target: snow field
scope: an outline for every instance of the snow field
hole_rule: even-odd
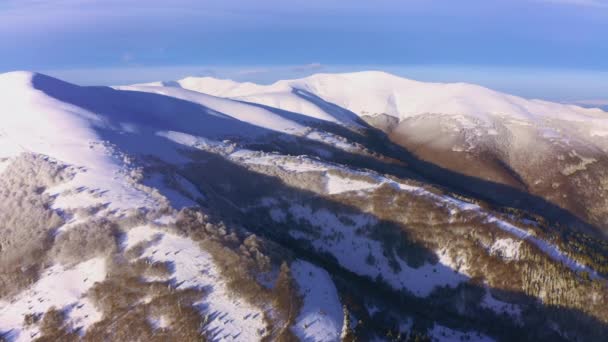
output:
[[[324,209],[313,212],[308,206],[292,205],[288,211],[297,219],[304,219],[319,230],[321,237],[315,239],[298,230],[292,230],[288,232],[295,238],[303,238],[312,242],[313,246],[319,250],[327,252],[335,256],[342,267],[361,275],[365,275],[375,279],[379,275],[394,288],[398,290],[405,289],[418,296],[424,297],[429,295],[436,286],[455,286],[467,279],[465,275],[455,272],[453,268],[440,262],[435,265],[426,264],[418,268],[409,267],[398,255],[394,258],[399,265],[401,271],[395,272],[390,266],[389,261],[383,254],[384,249],[381,243],[362,234],[357,234],[356,229],[370,223],[368,218],[362,215],[358,217],[350,217],[353,221],[357,222],[355,226],[348,226],[344,224],[332,213]],[[369,262],[371,258],[375,262]]]
[[[324,270],[307,262],[301,260],[297,260],[291,264],[291,271],[304,298],[303,305],[292,329],[295,334],[301,341],[330,342],[339,340],[343,322],[343,313],[341,304],[335,287],[328,273]]]
[[[174,272],[171,276],[171,280],[175,285],[177,289],[194,288],[201,289],[206,293],[198,304],[201,309],[201,315],[209,317],[208,324],[205,328],[207,334],[213,341],[255,341],[260,340],[266,329],[263,312],[239,298],[228,289],[212,259],[211,255],[204,251],[191,239],[168,233],[146,226],[141,226],[129,230],[124,245],[125,250],[140,242],[154,239],[155,243],[145,250],[141,258],[147,258],[155,262],[171,262],[174,267]]]
[[[5,300],[0,300],[0,331],[8,332],[12,339],[16,341],[30,341],[39,335],[38,327],[34,325],[28,327],[24,325],[24,317],[29,314],[43,314],[52,307],[67,312],[67,324],[74,330],[82,329],[81,332],[102,318],[102,313],[97,310],[94,305],[84,296],[88,289],[96,283],[104,280],[106,276],[105,258],[94,258],[69,268],[59,264],[53,266],[44,271],[39,280],[29,288],[20,293],[9,302]]]

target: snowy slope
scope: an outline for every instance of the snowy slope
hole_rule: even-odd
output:
[[[221,80],[208,77],[190,77],[167,84],[217,96],[242,99],[242,100],[267,105],[334,121],[328,116],[305,95],[297,96],[298,91],[310,93],[360,116],[366,115],[387,114],[401,120],[422,114],[437,113],[470,117],[488,122],[494,117],[503,117],[526,122],[552,118],[577,122],[590,121],[602,123],[603,128],[607,127],[602,116],[606,113],[598,109],[592,109],[538,100],[530,100],[494,91],[477,85],[462,83],[432,83],[420,82],[377,71],[338,74],[317,74],[301,79],[279,81],[270,85],[259,85],[251,83],[240,83],[229,80]]]
[[[361,130],[356,144],[343,129],[325,131],[324,121],[361,129],[361,117],[385,114],[400,121],[402,133],[431,140],[446,134],[441,129],[418,130],[418,123],[437,123],[472,145],[498,140],[505,142],[496,148],[513,169],[518,170],[514,157],[533,164],[518,154],[520,148],[544,146],[536,137],[564,145],[566,164],[556,172],[574,176],[599,165],[608,134],[604,112],[515,97],[473,85],[421,83],[378,72],[312,76],[304,79],[281,81],[268,86],[204,78],[116,87],[82,87],[28,71],[0,74],[0,175],[25,153],[40,154],[44,159],[69,168],[70,177],[32,190],[36,197],[45,197],[42,207],[61,217],[63,224],[49,230],[49,240],[70,240],[87,250],[111,241],[113,247],[100,254],[76,254],[76,260],[63,262],[53,244],[40,259],[40,271],[9,297],[0,297],[0,339],[28,341],[45,333],[39,324],[25,324],[26,319],[40,317],[52,307],[65,311],[66,329],[82,336],[89,331],[107,331],[114,323],[102,295],[115,292],[131,314],[144,314],[154,333],[165,334],[181,316],[187,296],[194,295],[195,316],[205,321],[195,324],[194,334],[216,341],[254,341],[266,337],[272,339],[289,319],[283,330],[305,341],[338,341],[343,324],[343,304],[370,335],[385,334],[408,309],[389,303],[392,295],[428,305],[432,315],[445,309],[453,316],[448,321],[441,314],[425,331],[437,340],[469,339],[469,333],[458,331],[458,323],[466,322],[466,331],[478,330],[472,325],[479,316],[517,307],[518,319],[534,321],[545,303],[574,307],[595,319],[604,320],[600,306],[608,292],[601,287],[578,281],[584,274],[597,281],[606,276],[555,236],[549,226],[496,211],[486,203],[423,180],[394,171],[411,165],[386,161],[383,150],[362,150],[366,131]],[[277,309],[271,280],[257,287],[227,270],[244,260],[267,267],[269,278],[282,262],[289,264],[295,287],[288,295],[302,296],[298,313],[288,309],[286,317]],[[464,285],[504,290],[500,297],[468,298],[467,307],[454,309],[466,289]],[[372,319],[360,310],[377,299],[384,304]],[[246,296],[245,291],[260,291],[268,301],[264,305]],[[377,285],[382,291],[357,298],[360,288]],[[438,142],[455,154],[469,150],[442,140]],[[70,233],[89,230],[94,238],[83,242]],[[545,265],[549,275],[529,285],[530,277],[543,274]],[[588,303],[557,302],[577,295]],[[396,254],[399,248],[411,248],[415,256]],[[146,305],[165,301],[165,307],[156,311]],[[166,300],[183,295],[174,309]],[[1,235],[15,228],[0,222]],[[534,149],[543,156],[551,156],[552,149]],[[530,298],[509,298],[509,290]],[[557,297],[549,290],[564,284]],[[563,284],[544,283],[563,276]],[[485,334],[474,334],[473,339],[490,340]],[[568,194],[555,185],[554,195]],[[589,186],[600,198],[605,192]],[[407,245],[399,244],[402,236],[408,236]],[[502,271],[516,279],[505,281]],[[6,250],[0,235],[0,252]],[[585,178],[604,180],[587,173]],[[386,149],[397,147],[387,140]],[[608,207],[596,200],[598,209]]]
[[[146,92],[169,96],[201,105],[212,110],[212,114],[220,116],[228,116],[241,121],[249,123],[255,126],[278,132],[302,132],[304,128],[295,122],[273,113],[267,110],[235,101],[228,100],[188,90],[169,87],[162,88],[142,86],[124,86],[115,88],[120,90]]]
[[[472,84],[462,83],[432,83],[415,81],[378,71],[361,72],[338,74],[317,74],[301,79],[279,81],[270,85],[260,85],[247,82],[243,83],[206,77],[190,77],[172,82],[156,82],[147,85],[168,88],[184,88],[202,93],[254,103],[305,115],[309,117],[350,126],[359,126],[359,117],[369,120],[384,115],[395,119],[397,124],[386,133],[392,133],[396,141],[414,150],[419,144],[452,152],[473,152],[477,149],[488,149],[502,158],[506,164],[518,164],[517,158],[510,156],[524,149],[536,139],[543,142],[538,148],[540,154],[554,148],[559,150],[583,146],[586,154],[608,153],[608,113],[596,108],[584,108],[578,106],[524,98],[510,95]],[[565,173],[573,173],[587,165],[561,167]],[[513,165],[517,171],[525,166]]]
[[[173,281],[178,284],[177,288],[190,288],[205,289],[207,293],[199,305],[205,308],[202,314],[214,317],[205,329],[219,340],[253,341],[259,339],[265,329],[264,316],[263,312],[230,293],[220,275],[217,268],[209,254],[199,248],[192,240],[163,232],[159,230],[145,226],[141,226],[130,230],[127,235],[124,248],[128,249],[145,240],[155,239],[157,243],[147,249],[141,257],[160,262],[170,261],[175,268]]]
[[[355,116],[342,108],[333,105],[327,102],[304,89],[294,86],[286,81],[281,81],[269,86],[258,85],[253,83],[240,83],[229,80],[223,80],[206,77],[201,78],[190,77],[174,82],[158,82],[145,84],[142,86],[155,86],[178,87],[216,96],[231,98],[247,102],[255,103],[299,114],[312,118],[355,127],[360,127]],[[138,88],[142,85],[134,85]]]
[[[298,260],[291,265],[292,271],[300,289],[301,294],[304,298],[304,303],[293,329],[301,341],[322,341],[326,342],[335,341],[339,339],[343,323],[343,314],[342,309],[338,295],[332,280],[327,272],[305,261]]]
[[[260,108],[233,101],[183,90],[171,89],[155,90],[159,95],[135,91],[133,87],[128,90],[117,90],[99,87],[80,87],[43,75],[26,72],[15,72],[0,75],[0,109],[4,114],[0,131],[0,158],[14,157],[23,152],[39,153],[81,169],[73,181],[49,192],[56,195],[70,188],[82,187],[104,194],[105,200],[109,200],[111,209],[119,209],[158,206],[158,200],[132,186],[134,166],[131,154],[153,155],[168,162],[186,162],[176,151],[174,145],[167,143],[167,132],[186,134],[201,138],[210,137],[216,139],[236,136],[246,140],[273,133],[302,134],[309,133],[302,125]],[[91,204],[102,202],[98,197],[79,192],[58,199],[58,205],[68,207],[75,203],[86,203]]]
[[[129,87],[118,89],[103,87],[80,87],[44,75],[28,72],[14,72],[0,75],[0,165],[3,169],[23,153],[40,154],[69,167],[75,174],[70,180],[43,190],[53,199],[51,207],[65,219],[65,224],[57,229],[59,239],[75,227],[92,219],[79,213],[81,209],[90,210],[96,218],[124,218],[136,211],[152,212],[198,205],[195,200],[206,199],[192,183],[159,167],[157,160],[178,167],[189,162],[189,158],[180,153],[188,144],[220,141],[225,138],[250,141],[278,134],[309,136],[311,140],[333,139],[327,133],[314,131],[286,117],[260,107],[177,88]],[[131,230],[124,238],[124,250],[148,238],[158,238],[157,244],[140,256],[151,262],[167,262],[171,264],[172,282],[178,284],[177,290],[192,288],[203,290],[207,293],[197,305],[201,307],[201,316],[210,317],[204,332],[214,340],[255,341],[266,333],[265,313],[249,304],[228,290],[209,254],[202,250],[190,238],[173,235],[142,226]],[[66,325],[83,335],[89,327],[103,318],[85,294],[97,282],[102,282],[107,276],[103,258],[96,258],[75,265],[50,262],[40,279],[10,300],[0,300],[0,337],[27,342],[40,335],[37,325],[25,326],[25,315],[41,316],[52,307],[68,312]],[[153,321],[157,329],[165,328],[171,323],[162,317]],[[159,218],[158,223],[175,222],[174,213]],[[65,280],[69,281],[68,286],[56,287]],[[171,186],[166,182],[167,176],[174,180]],[[318,334],[333,333],[324,328]],[[334,302],[322,303],[335,306]]]
[[[300,133],[304,128],[296,123],[281,118],[265,110],[236,102],[193,93],[188,99],[195,102],[177,101],[175,97],[157,96],[144,98],[150,103],[141,103],[141,93],[114,90],[109,88],[83,88],[42,75],[26,72],[0,74],[0,110],[3,114],[0,135],[0,155],[5,164],[25,152],[45,155],[74,168],[77,174],[70,180],[45,191],[55,198],[52,208],[62,213],[69,209],[103,206],[97,217],[120,217],[127,214],[133,209],[144,208],[149,211],[160,209],[170,203],[177,207],[196,204],[182,198],[152,175],[141,175],[142,155],[153,155],[168,162],[179,163],[186,161],[176,150],[183,147],[166,138],[166,132],[187,132],[202,136],[221,137],[226,134],[239,134],[246,139],[273,132]],[[61,309],[70,309],[69,319],[74,328],[83,328],[101,318],[85,297],[81,297],[93,283],[104,279],[103,259],[93,265],[94,260],[66,268],[57,264],[48,269],[48,274],[9,303],[0,301],[0,330],[21,341],[31,340],[38,334],[35,327],[25,329],[21,327],[25,314],[42,314],[52,306]],[[181,248],[184,253],[171,257],[170,261],[175,264],[176,281],[188,281],[181,286],[207,287],[212,283],[217,290],[208,294],[205,304],[209,315],[222,316],[210,323],[208,328],[219,341],[230,335],[232,340],[256,340],[264,328],[263,315],[259,312],[252,312],[248,320],[247,312],[254,310],[237,298],[226,294],[210,261],[206,260],[207,272],[200,276],[189,258],[209,257],[202,251],[198,250],[189,239],[168,235],[157,248]],[[60,235],[79,222],[77,217],[67,217],[66,226],[59,229]],[[58,280],[68,280],[71,287],[57,288]],[[241,306],[235,317],[224,313]],[[191,184],[181,182],[192,192],[196,191]],[[144,176],[143,183],[154,188],[137,185]],[[86,319],[79,317],[80,313],[86,314]]]
[[[120,126],[118,122],[112,122],[104,116],[48,96],[42,91],[35,88],[34,80],[39,78],[44,85],[60,91],[67,91],[78,87],[49,78],[26,72],[16,72],[0,75],[0,106],[3,113],[0,140],[0,154],[4,157],[14,157],[24,152],[43,154],[69,165],[77,167],[80,171],[73,180],[57,189],[48,189],[49,193],[56,194],[70,188],[83,187],[88,190],[108,191],[107,196],[111,196],[110,209],[125,209],[143,206],[155,206],[159,204],[155,199],[130,185],[129,164],[100,134],[100,130],[113,130],[112,125]],[[75,205],[90,205],[102,202],[86,193],[80,193],[58,198],[65,208]]]
[[[605,195],[608,191],[605,170],[608,165],[608,113],[596,108],[589,108],[513,96],[472,84],[460,83],[428,83],[415,81],[376,71],[339,74],[318,74],[300,79],[279,81],[270,85],[259,85],[207,78],[188,78],[171,83],[171,85],[219,96],[270,106],[345,125],[356,125],[357,116],[385,131],[393,141],[409,150],[421,159],[465,175],[509,186],[538,196],[608,233],[608,201]],[[485,196],[493,196],[481,189],[473,189]]]
[[[0,331],[11,331],[10,336],[14,337],[16,341],[28,341],[36,337],[40,333],[36,327],[23,327],[24,316],[33,313],[43,313],[52,307],[66,309],[68,313],[67,322],[74,329],[85,329],[93,323],[101,319],[101,314],[90,301],[83,294],[96,282],[104,280],[106,274],[104,258],[95,258],[79,264],[70,269],[66,269],[61,265],[56,265],[48,269],[46,274],[32,286],[9,303],[0,299]]]

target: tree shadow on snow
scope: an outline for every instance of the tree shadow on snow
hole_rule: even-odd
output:
[[[346,123],[353,122],[359,125],[362,129],[350,129],[334,123],[287,111],[268,106],[247,102],[247,104],[263,108],[288,119],[304,124],[308,124],[326,131],[346,138],[382,155],[407,163],[407,173],[404,168],[398,169],[390,165],[374,163],[360,163],[359,167],[366,167],[402,178],[410,178],[429,183],[446,189],[452,192],[484,201],[496,207],[515,208],[545,218],[550,225],[559,224],[580,230],[599,238],[605,238],[607,232],[600,227],[596,227],[569,211],[540,197],[514,187],[459,173],[419,158],[406,148],[391,141],[385,133],[371,126],[362,120],[355,114],[339,106],[303,90],[294,89],[293,92],[334,116],[338,121]],[[342,150],[332,149],[332,153],[341,160],[350,161],[363,158],[346,153]],[[522,179],[507,165],[502,166],[514,179]]]
[[[433,322],[457,330],[483,333],[501,340],[534,341],[567,341],[552,328],[556,323],[563,331],[574,332],[585,340],[604,336],[608,331],[608,326],[603,322],[576,309],[541,304],[537,298],[518,292],[487,288],[483,283],[460,274],[464,282],[455,287],[438,287],[426,297],[420,297],[407,290],[397,291],[380,278],[361,275],[344,268],[335,257],[314,247],[314,240],[293,237],[288,231],[295,229],[307,231],[307,224],[297,220],[287,220],[284,224],[273,219],[269,208],[250,209],[264,199],[276,199],[320,209],[326,209],[335,214],[370,215],[376,219],[374,225],[387,231],[383,243],[386,255],[397,255],[399,249],[406,248],[405,261],[416,268],[425,263],[434,263],[440,275],[444,268],[433,251],[413,239],[408,232],[408,225],[395,221],[380,219],[372,213],[363,212],[358,208],[315,193],[290,186],[278,178],[253,171],[217,155],[202,151],[187,151],[197,161],[182,171],[184,177],[201,187],[201,191],[209,195],[209,209],[224,221],[237,224],[252,232],[282,245],[297,256],[325,269],[331,274],[343,297],[359,299],[357,307],[362,308],[366,298],[381,304],[389,312],[395,312],[407,317],[414,317],[415,329],[424,331],[432,328]],[[523,307],[523,326],[501,313],[497,313],[481,304],[488,290],[499,297]],[[395,318],[382,313],[371,318],[364,309],[354,312],[358,319],[362,319],[368,327],[378,330],[391,329],[398,323]]]

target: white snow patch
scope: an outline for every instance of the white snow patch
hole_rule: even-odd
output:
[[[98,257],[81,263],[71,268],[66,268],[62,265],[57,264],[44,271],[40,279],[29,288],[16,296],[9,301],[5,300],[0,301],[0,331],[6,332],[10,330],[10,335],[15,337],[15,341],[31,341],[38,333],[38,329],[35,325],[28,328],[23,326],[25,314],[43,314],[52,307],[66,312],[66,320],[73,330],[80,328],[84,331],[91,325],[101,319],[102,315],[88,299],[83,296],[94,283],[104,281],[106,274],[105,258]]]
[[[454,259],[449,255],[448,250],[444,248],[436,252],[439,259],[439,264],[447,266],[456,272],[457,272],[468,277],[471,275],[468,273],[469,267],[466,258],[462,255],[458,254],[459,250],[456,250],[457,254]]]
[[[157,136],[163,137],[169,140],[182,145],[193,147],[205,150],[210,150],[225,151],[230,149],[231,145],[223,142],[207,138],[200,136],[196,136],[189,134],[181,132],[171,131],[160,131],[156,132]]]
[[[313,212],[309,206],[292,205],[288,211],[296,218],[307,220],[310,224],[318,228],[319,238],[313,238],[304,232],[296,230],[290,230],[289,234],[296,238],[303,238],[311,241],[315,248],[333,254],[344,268],[361,275],[365,275],[375,278],[380,275],[389,284],[397,290],[406,289],[418,296],[428,296],[436,286],[449,286],[454,287],[468,278],[464,275],[459,273],[451,267],[440,262],[435,265],[426,264],[418,268],[413,268],[407,265],[399,256],[395,255],[394,259],[398,263],[400,270],[396,271],[390,267],[389,260],[384,255],[384,246],[378,241],[357,233],[356,229],[372,222],[370,217],[363,215],[354,220],[355,226],[345,225],[332,213],[324,209]],[[374,263],[368,262],[370,255],[375,259]]]
[[[164,215],[154,220],[154,223],[161,225],[167,225],[175,223],[177,221],[175,216],[173,215]]]
[[[160,199],[134,186],[134,181],[129,175],[124,167],[117,163],[110,163],[103,165],[93,165],[89,164],[85,167],[80,169],[71,180],[50,188],[45,191],[49,195],[56,197],[52,207],[55,209],[84,208],[99,205],[106,205],[107,212],[114,211],[116,215],[123,213],[128,209],[145,207],[150,208],[158,208],[160,204]]]
[[[366,181],[348,178],[342,177],[336,175],[330,174],[326,174],[326,186],[328,194],[337,194],[345,192],[354,191],[368,190],[377,188],[380,185],[376,183],[371,183]]]
[[[158,317],[154,317],[152,316],[148,317],[148,321],[149,321],[154,330],[163,329],[170,327],[171,323],[171,320],[167,317],[164,315],[162,315]]]
[[[294,277],[304,298],[303,305],[294,325],[292,329],[296,335],[301,341],[330,342],[339,340],[343,321],[343,313],[336,289],[328,273],[324,270],[305,261],[297,260],[291,264],[291,270]]]
[[[531,235],[530,233],[507,222],[499,219],[494,216],[488,214],[488,222],[495,222],[498,227],[524,240],[528,240],[535,245],[548,256],[554,260],[562,263],[573,271],[578,272],[583,271],[587,272],[594,278],[600,277],[597,273],[586,266],[581,264],[568,256],[557,247],[537,237]]]
[[[124,248],[127,249],[142,241],[153,239],[157,242],[145,250],[141,258],[147,258],[159,262],[169,261],[173,263],[175,271],[170,278],[178,289],[189,288],[201,289],[206,292],[200,303],[203,313],[210,316],[210,321],[206,328],[212,339],[217,340],[255,341],[260,339],[265,329],[264,316],[261,310],[244,301],[230,291],[214,263],[211,255],[201,249],[193,240],[146,226],[142,226],[131,229],[127,234]]]
[[[240,149],[230,154],[229,158],[234,161],[241,163],[247,164],[271,166],[279,168],[285,171],[298,173],[299,172],[324,172],[328,170],[328,167],[319,161],[311,159],[305,156],[287,156],[274,153],[263,153],[244,149]]]
[[[321,142],[325,144],[345,151],[353,151],[357,150],[357,147],[351,143],[350,143],[344,139],[340,139],[336,136],[328,133],[318,131],[314,131],[306,135],[306,138],[316,141]]]
[[[511,260],[518,259],[520,253],[521,241],[516,241],[510,238],[505,238],[503,239],[498,239],[494,242],[490,248],[490,252],[492,255],[496,255],[503,258],[507,260]]]

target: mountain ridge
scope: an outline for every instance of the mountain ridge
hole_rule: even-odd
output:
[[[253,95],[257,92],[273,92],[284,91],[290,87],[305,86],[309,83],[339,80],[346,81],[377,83],[382,82],[389,84],[394,88],[397,82],[402,87],[408,86],[413,87],[427,86],[445,88],[449,91],[456,91],[465,89],[473,95],[477,92],[483,92],[487,94],[499,94],[503,96],[508,96],[512,99],[559,105],[563,105],[565,109],[569,107],[591,113],[600,111],[606,113],[599,108],[587,108],[570,104],[565,104],[537,99],[528,99],[496,91],[489,88],[470,83],[459,82],[449,83],[415,81],[382,71],[362,71],[347,73],[318,73],[302,78],[277,81],[268,85],[258,84],[250,82],[240,82],[227,79],[220,79],[208,76],[202,77],[191,76],[175,81],[170,81],[192,90],[197,90],[197,85],[200,86],[209,83],[209,88],[199,88],[199,92],[225,97],[244,97]],[[160,83],[141,83],[140,85],[160,85]],[[450,113],[454,115],[463,113]]]
[[[356,117],[385,132],[392,141],[402,146],[424,160],[465,175],[507,185],[541,197],[608,231],[608,214],[604,208],[608,205],[595,189],[606,189],[608,182],[602,166],[608,162],[608,113],[601,110],[524,98],[501,93],[480,86],[462,83],[428,83],[409,80],[383,72],[369,71],[364,72],[337,74],[317,74],[301,79],[279,81],[267,86],[206,78],[189,78],[175,83],[192,90],[299,113],[348,127],[356,126]],[[555,194],[555,186],[564,188],[559,194]]]
[[[391,132],[383,132],[309,89],[286,93],[306,109],[316,109],[314,115],[256,103],[163,86],[80,87],[40,74],[20,72],[0,76],[0,231],[0,337],[13,341],[31,341],[39,337],[74,340],[129,340],[138,337],[186,340],[269,340],[288,339],[337,340],[353,334],[364,340],[389,339],[386,335],[487,341],[504,339],[541,340],[595,339],[608,330],[606,277],[608,273],[607,243],[557,215],[552,221],[544,218],[541,211],[567,210],[539,201],[537,206],[507,208],[490,201],[491,197],[514,192],[513,202],[535,197],[523,190],[457,174],[407,155],[408,150],[388,139]],[[474,187],[487,191],[479,196],[461,190]],[[573,174],[585,171],[578,165]],[[594,180],[598,174],[585,173]]]

